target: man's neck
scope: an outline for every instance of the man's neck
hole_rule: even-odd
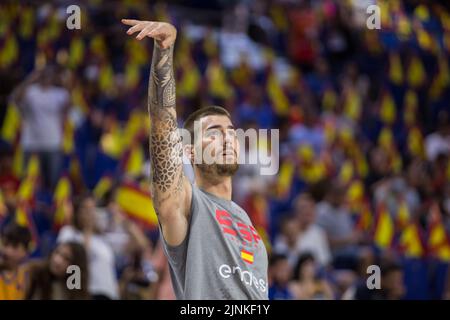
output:
[[[199,188],[220,198],[228,200],[231,200],[232,196],[232,177],[219,177],[216,179],[201,177],[200,175],[196,175],[196,183]]]

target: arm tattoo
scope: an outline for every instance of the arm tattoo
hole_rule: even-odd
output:
[[[176,100],[175,85],[175,81],[172,64],[173,60],[173,45],[166,49],[161,49],[155,41],[149,83],[149,99],[148,108],[152,123],[151,125],[150,142],[151,176],[152,189],[156,207],[157,205],[180,192],[183,181],[182,158],[182,147],[181,138],[177,126],[175,104]]]

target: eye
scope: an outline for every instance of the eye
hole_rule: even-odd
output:
[[[210,130],[208,130],[206,136],[209,137],[220,137],[221,135],[221,134],[220,130],[214,129]]]
[[[228,130],[227,131],[227,135],[228,135],[234,138],[235,136],[236,138],[237,133],[236,135],[236,130],[234,129],[230,129]]]

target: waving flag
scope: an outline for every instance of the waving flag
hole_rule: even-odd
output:
[[[424,256],[425,252],[424,244],[423,243],[420,229],[416,222],[410,222],[402,231],[400,236],[399,243],[399,248],[403,254],[409,257],[419,258]]]
[[[7,142],[11,145],[15,145],[18,139],[21,127],[20,119],[20,115],[17,106],[14,104],[10,103],[7,107],[6,113],[1,131],[1,138]]]
[[[157,228],[158,225],[156,212],[153,206],[153,202],[150,193],[139,186],[131,183],[124,183],[116,190],[116,200],[121,209],[132,219],[149,229]]]
[[[391,82],[397,85],[401,85],[403,82],[403,70],[400,58],[398,53],[391,53],[389,57],[389,78]]]
[[[389,212],[384,204],[379,204],[378,211],[374,230],[373,239],[375,244],[380,248],[385,249],[391,247],[393,242],[394,234],[394,224],[392,220],[391,216]]]
[[[430,221],[428,229],[428,239],[427,243],[428,249],[430,255],[444,261],[450,261],[450,243],[449,238],[444,225],[442,221],[442,216],[439,207],[440,206],[436,203],[432,205],[430,212]]]
[[[29,161],[27,168],[26,176],[23,179],[19,187],[17,198],[17,206],[16,211],[15,220],[18,225],[23,226],[28,228],[32,236],[32,245],[33,249],[37,244],[38,240],[37,228],[36,230],[32,216],[32,213],[34,198],[39,177],[39,161],[36,155],[33,155]]]
[[[72,190],[71,183],[67,175],[63,175],[59,180],[55,188],[53,200],[55,208],[54,219],[54,229],[58,230],[63,226],[69,223],[71,219],[70,212],[71,214],[70,204],[71,206],[71,196]]]

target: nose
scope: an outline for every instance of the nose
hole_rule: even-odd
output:
[[[233,132],[227,131],[226,130],[225,135],[224,144],[227,146],[232,146],[234,141],[235,136]]]

